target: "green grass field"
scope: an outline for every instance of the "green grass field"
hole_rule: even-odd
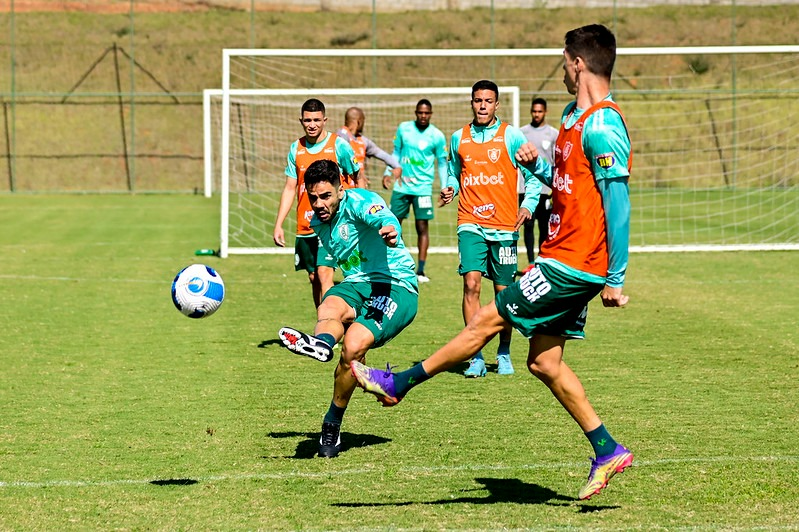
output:
[[[175,310],[168,295],[173,275],[195,260],[193,250],[218,242],[218,201],[187,195],[89,196],[0,196],[0,274],[7,296],[0,310],[0,406],[0,529],[298,529],[309,530],[496,529],[787,530],[799,524],[798,367],[799,272],[796,252],[632,255],[626,289],[632,300],[626,309],[591,308],[586,342],[568,344],[567,356],[611,432],[636,452],[636,463],[589,503],[574,500],[588,470],[589,443],[545,388],[524,370],[524,339],[513,337],[514,376],[467,381],[454,369],[415,389],[396,409],[382,409],[371,397],[356,393],[342,427],[345,451],[333,461],[314,458],[321,419],[330,400],[333,367],[291,355],[276,343],[276,329],[285,324],[311,329],[315,318],[305,275],[293,272],[289,256],[202,257],[222,273],[228,293],[220,312],[206,320],[189,320]],[[396,341],[368,355],[373,366],[390,362],[404,368],[428,355],[460,329],[460,284],[454,255],[434,255],[428,260],[432,282],[421,287],[419,317]]]

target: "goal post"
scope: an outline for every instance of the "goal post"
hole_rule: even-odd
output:
[[[424,97],[433,103],[433,123],[449,138],[452,132],[469,122],[471,86],[460,87],[394,88],[290,89],[232,89],[228,91],[228,125],[214,123],[224,115],[224,91],[208,89],[204,95],[207,101],[205,121],[209,140],[205,144],[206,194],[215,187],[217,166],[221,171],[219,182],[222,210],[220,255],[245,254],[293,253],[293,249],[276,247],[272,241],[272,231],[286,177],[284,172],[289,146],[303,134],[298,120],[302,103],[312,97],[321,99],[325,105],[327,119],[326,130],[332,133],[343,124],[344,113],[350,106],[357,106],[364,110],[366,121],[365,134],[380,147],[391,154],[393,147],[393,137],[400,122],[416,119],[414,113],[417,102]],[[503,119],[517,126],[520,119],[519,88],[512,86],[499,86]],[[453,220],[431,228],[432,252],[453,252],[452,234],[445,234],[455,225]],[[369,188],[383,194],[388,201],[390,192],[382,190],[380,184],[385,165],[374,159],[367,159],[366,174],[372,184]],[[293,242],[296,219],[293,207],[284,225],[289,242]],[[227,157],[214,155],[219,144],[227,151]],[[406,244],[413,250],[416,238],[406,237]],[[448,209],[442,216],[454,215],[455,209]],[[212,139],[218,131],[220,140]]]
[[[799,119],[799,90],[794,81],[799,71],[799,45],[647,48],[618,48],[611,92],[625,114],[633,145],[633,167],[630,186],[632,208],[631,251],[799,249],[799,133],[793,126]],[[220,158],[208,182],[209,190],[219,175],[222,225],[220,253],[281,251],[270,242],[277,206],[274,191],[263,190],[253,176],[262,169],[264,156],[280,159],[267,173],[282,183],[287,147],[303,133],[296,122],[303,97],[319,97],[328,106],[329,132],[343,124],[343,109],[352,104],[366,108],[365,134],[388,152],[397,123],[413,119],[414,98],[428,97],[434,104],[433,122],[448,136],[472,119],[467,96],[456,95],[479,79],[491,79],[502,87],[518,87],[519,119],[507,113],[509,101],[501,88],[501,118],[516,124],[526,123],[531,98],[541,96],[548,100],[548,122],[557,128],[562,110],[571,98],[563,87],[562,48],[543,49],[458,49],[434,50],[320,49],[223,50],[223,86],[218,108],[220,139],[211,141]],[[431,252],[456,249],[454,208],[437,209],[431,225]],[[416,243],[411,219],[404,229],[409,247]],[[371,167],[372,189],[381,193],[377,173]],[[444,92],[434,97],[430,87],[453,91],[452,101]],[[276,91],[248,97],[238,91]],[[389,95],[392,89],[411,91],[403,94]],[[273,155],[260,153],[270,143]],[[267,99],[269,111],[258,110]]]

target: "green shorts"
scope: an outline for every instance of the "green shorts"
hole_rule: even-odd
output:
[[[418,196],[401,193],[393,192],[390,201],[390,209],[395,216],[400,220],[407,218],[409,214],[411,205],[413,206],[415,220],[432,220],[434,217],[432,196]]]
[[[363,325],[373,333],[375,340],[374,347],[380,347],[395,337],[413,321],[417,313],[418,307],[418,294],[411,292],[403,287],[386,283],[349,282],[345,280],[329,289],[324,295],[323,300],[331,296],[336,296],[341,298],[355,310],[356,317],[355,322]]]
[[[327,266],[332,268],[336,268],[336,261],[327,251],[324,247],[319,244],[319,238],[315,235],[310,235],[306,237],[297,237],[295,241],[295,271],[304,270],[311,274],[316,271],[317,266]]]
[[[517,244],[515,240],[493,241],[487,240],[478,234],[467,231],[458,232],[459,267],[458,272],[461,276],[470,271],[478,271],[485,277],[491,280],[496,284],[502,286],[508,286],[512,284],[517,270]]]
[[[539,263],[517,281],[495,296],[495,301],[499,315],[525,336],[529,338],[536,334],[542,334],[577,339],[585,338],[584,328],[586,321],[589,301],[601,292],[603,284],[580,281],[565,275],[553,267]]]

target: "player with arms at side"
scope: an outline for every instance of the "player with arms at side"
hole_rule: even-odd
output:
[[[385,173],[383,180],[383,187],[388,190],[394,181],[390,203],[391,209],[401,223],[407,218],[413,205],[417,237],[418,258],[417,273],[418,281],[422,283],[429,282],[429,278],[424,271],[430,242],[429,231],[429,221],[434,218],[432,190],[436,169],[443,186],[447,171],[446,139],[443,133],[430,122],[433,113],[431,101],[422,98],[416,105],[415,112],[416,120],[403,122],[398,126],[394,140],[394,156],[398,158],[402,165],[402,180],[397,180],[396,176]]]
[[[550,165],[554,163],[555,145],[558,134],[558,130],[546,123],[547,103],[545,99],[539,97],[533,99],[531,105],[531,122],[519,128],[527,139],[536,147],[539,156],[544,158]],[[551,211],[551,188],[543,185],[534,214],[533,219],[524,222],[524,241],[529,267],[533,267],[535,255],[535,225],[538,224],[538,243],[539,249],[547,237],[548,231],[549,215]],[[520,205],[524,198],[524,190],[519,189],[519,199]]]
[[[610,81],[616,54],[616,40],[610,30],[600,25],[589,25],[569,31],[565,37],[564,62],[564,83],[575,99],[564,111],[557,143],[554,168],[541,158],[532,144],[524,144],[515,157],[552,188],[553,211],[550,218],[548,238],[536,260],[535,267],[479,311],[460,334],[426,360],[406,371],[395,374],[353,363],[352,368],[360,386],[374,394],[386,405],[396,404],[412,387],[468,358],[473,351],[483,346],[509,323],[529,339],[528,369],[543,382],[583,431],[595,453],[587,481],[577,494],[580,500],[588,499],[600,492],[613,476],[632,464],[634,454],[612,437],[590,403],[580,380],[562,358],[566,339],[583,339],[589,301],[599,294],[604,307],[624,307],[629,301],[622,289],[628,260],[630,209],[628,185],[632,154],[627,128],[620,110],[610,95]]]
[[[367,165],[367,158],[377,158],[387,165],[387,170],[395,179],[399,179],[402,172],[399,160],[379,147],[370,139],[362,133],[365,123],[365,113],[359,107],[349,107],[345,113],[345,125],[335,131],[337,135],[349,143],[355,154],[356,160],[359,164],[361,169],[359,175],[361,188],[368,188]]]
[[[473,84],[471,103],[474,121],[452,134],[447,185],[441,190],[441,202],[447,204],[459,193],[457,230],[460,265],[459,272],[463,279],[462,311],[464,323],[468,323],[480,307],[482,276],[493,281],[495,295],[513,282],[517,269],[517,243],[519,226],[531,218],[537,202],[541,184],[529,171],[519,165],[512,156],[527,141],[520,130],[500,120],[496,114],[499,107],[499,89],[493,81],[481,80]],[[514,374],[510,356],[512,328],[508,326],[501,334],[497,355],[497,372],[501,375]],[[484,377],[487,371],[482,351],[478,349],[464,373],[465,377]],[[524,178],[525,199],[519,208],[517,197],[519,167]]]
[[[310,164],[317,160],[331,160],[338,164],[342,173],[351,181],[356,182],[359,178],[359,167],[352,149],[348,143],[336,135],[331,134],[325,130],[326,118],[324,105],[319,99],[309,99],[303,103],[299,120],[306,134],[293,143],[289,150],[285,172],[286,180],[279,205],[273,236],[275,244],[284,248],[286,243],[283,225],[296,196],[297,202],[297,227],[295,245],[295,271],[306,270],[312,287],[314,303],[317,308],[325,292],[333,285],[334,262],[331,256],[318,253],[318,239],[309,225],[313,213],[307,197],[304,175]]]
[[[340,429],[344,414],[356,385],[349,366],[354,361],[364,361],[368,350],[385,344],[407,327],[416,316],[418,305],[418,288],[413,259],[401,239],[401,225],[378,194],[358,188],[345,190],[340,184],[338,167],[331,161],[315,161],[308,169],[305,176],[308,196],[314,213],[311,224],[323,247],[334,257],[344,276],[344,280],[327,291],[317,311],[317,320],[313,337],[290,327],[282,327],[278,334],[285,347],[295,353],[326,362],[333,358],[333,346],[343,338],[341,356],[335,369],[333,398],[323,421],[318,454],[323,457],[336,457],[341,450]]]

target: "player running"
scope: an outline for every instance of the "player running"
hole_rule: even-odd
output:
[[[620,110],[610,95],[610,81],[616,54],[616,40],[610,30],[600,25],[589,25],[569,31],[565,37],[564,62],[564,84],[577,98],[565,108],[556,145],[555,164],[552,168],[529,142],[516,153],[516,158],[552,189],[553,210],[549,222],[548,236],[532,269],[479,310],[463,331],[422,363],[396,374],[353,362],[352,371],[361,387],[373,394],[386,406],[398,403],[412,387],[464,360],[510,324],[529,339],[528,369],[543,382],[584,432],[595,453],[587,481],[578,494],[579,500],[589,499],[600,492],[613,476],[633,464],[633,454],[610,435],[587,398],[583,384],[562,358],[566,339],[583,339],[589,301],[599,294],[604,307],[623,307],[630,300],[622,291],[628,259],[630,209],[628,185],[632,156],[628,131]]]
[[[335,264],[330,256],[323,254],[318,257],[318,239],[309,225],[313,213],[306,194],[304,175],[310,164],[317,160],[332,160],[340,166],[340,170],[350,181],[357,182],[360,169],[352,149],[348,143],[339,137],[325,131],[326,118],[324,105],[319,99],[309,99],[303,103],[299,120],[306,134],[291,145],[288,154],[285,173],[287,177],[280,201],[273,236],[275,244],[284,248],[286,243],[283,225],[296,196],[297,202],[296,218],[297,224],[295,247],[295,271],[306,270],[311,284],[315,307],[319,306],[322,296],[333,284],[333,275]]]

